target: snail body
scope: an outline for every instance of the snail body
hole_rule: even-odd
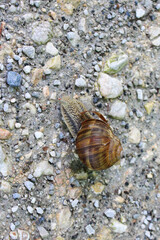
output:
[[[122,148],[120,141],[114,134],[107,120],[103,116],[103,115],[97,112],[93,112],[100,118],[98,119],[93,117],[87,110],[83,103],[77,100],[73,99],[68,96],[64,96],[61,101],[61,112],[64,120],[71,134],[75,140],[76,146],[76,151],[80,159],[89,169],[96,170],[101,170],[106,169],[110,167],[120,160]]]

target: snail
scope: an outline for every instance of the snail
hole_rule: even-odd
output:
[[[114,134],[108,122],[103,115],[98,112],[93,111],[92,113],[96,114],[100,118],[98,119],[93,117],[89,111],[88,112],[86,108],[81,101],[72,98],[68,96],[64,96],[61,100],[61,111],[64,121],[68,128],[71,134],[75,140],[76,147],[76,151],[80,159],[89,169],[94,170],[103,170],[108,168],[115,164],[120,159],[122,148],[120,141]]]

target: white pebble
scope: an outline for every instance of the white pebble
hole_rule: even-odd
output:
[[[112,209],[108,209],[103,213],[109,218],[114,218],[116,214],[116,211]]]
[[[30,206],[28,206],[27,209],[30,214],[32,214],[34,209]]]
[[[39,215],[42,215],[43,213],[43,209],[39,207],[37,207],[36,210]]]
[[[27,92],[26,94],[25,92],[25,99],[31,99],[31,95]]]
[[[11,209],[13,213],[17,211],[18,210],[18,206],[13,206],[15,207],[11,207],[13,208]]]
[[[21,124],[19,123],[15,123],[15,128],[17,129],[21,128]]]
[[[31,66],[27,65],[23,68],[23,71],[27,74],[31,72]]]
[[[94,235],[95,233],[95,231],[90,224],[85,227],[87,228],[85,228],[88,235]]]
[[[35,133],[35,138],[38,139],[43,138],[43,133],[39,131],[38,131],[36,132]]]

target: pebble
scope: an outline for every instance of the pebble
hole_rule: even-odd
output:
[[[31,114],[34,114],[32,115],[36,114],[36,109],[34,105],[28,102],[22,107],[25,109],[29,109]]]
[[[27,209],[30,214],[33,214],[34,209],[30,206],[28,206]]]
[[[15,226],[12,222],[10,225],[11,232],[12,231],[16,230],[15,229]]]
[[[160,27],[156,26],[151,26],[148,31],[149,36],[150,34],[150,38],[151,40],[153,45],[158,47],[159,45],[160,47]]]
[[[9,235],[12,240],[17,240],[18,238],[18,233],[15,231],[11,231]]]
[[[11,119],[9,120],[8,121],[8,126],[10,130],[13,130],[16,122],[16,119]]]
[[[48,42],[46,46],[46,53],[50,54],[50,55],[54,56],[58,55],[58,49],[55,47],[54,46],[52,42]]]
[[[127,107],[126,103],[122,102],[123,101],[116,100],[111,106],[111,108],[108,114],[110,116],[116,119],[121,120],[125,118],[127,111]]]
[[[146,111],[148,115],[150,115],[152,111],[154,105],[154,101],[150,102],[149,102],[144,105]]]
[[[37,140],[43,138],[44,134],[42,132],[38,131],[36,131],[34,135],[35,135],[35,137]]]
[[[24,184],[24,185],[28,191],[31,191],[34,187],[34,186],[33,182],[29,181],[25,181]]]
[[[143,91],[141,89],[137,89],[137,99],[139,100],[143,100]]]
[[[96,194],[101,194],[103,191],[105,187],[101,182],[96,182],[95,184],[91,186],[92,191]]]
[[[18,210],[18,206],[13,206],[15,207],[12,207],[11,211],[12,209],[12,213],[14,213]]]
[[[56,214],[56,217],[58,226],[61,230],[65,231],[72,226],[73,222],[73,220],[71,216],[71,213],[68,207],[66,207],[62,209]]]
[[[16,199],[14,200],[21,198],[21,195],[18,193],[13,193],[12,197],[13,195],[13,199]]]
[[[80,76],[80,78],[76,79],[75,84],[75,86],[81,88],[86,87],[87,83],[86,85],[86,81],[83,76]]]
[[[34,17],[34,14],[32,13],[27,13],[22,16],[22,17],[26,23],[27,23],[31,22]]]
[[[60,80],[54,80],[53,85],[55,86],[59,86],[61,84]]]
[[[33,175],[35,176],[33,177],[39,177],[43,175],[53,175],[54,173],[54,169],[52,165],[47,162],[49,161],[41,161],[41,162],[37,164]]]
[[[31,71],[31,66],[27,65],[23,68],[23,71],[27,74],[29,74]]]
[[[4,67],[2,63],[0,63],[0,71],[3,71],[4,69]]]
[[[74,209],[76,207],[78,203],[78,199],[74,199],[76,200],[71,201],[71,205]]]
[[[75,47],[77,46],[80,40],[80,37],[76,31],[74,32],[69,32],[67,33],[67,37],[72,46]]]
[[[85,18],[81,18],[79,22],[79,23],[78,27],[79,31],[84,31],[82,32],[86,33],[86,19]]]
[[[35,53],[35,48],[32,46],[23,46],[22,50],[24,54],[30,58],[30,59],[34,59]]]
[[[110,228],[111,228],[113,232],[117,233],[121,233],[119,234],[126,232],[127,230],[127,225],[123,224],[117,220],[116,219],[112,219],[110,223]]]
[[[126,66],[128,62],[128,57],[124,52],[120,52],[118,53],[114,53],[106,62],[104,66],[104,70],[102,70],[106,73],[110,74],[114,74],[118,72],[124,68],[124,66]]]
[[[94,206],[95,208],[99,208],[99,200],[96,199],[94,202]]]
[[[44,239],[49,237],[49,234],[47,230],[43,227],[41,226],[36,227],[38,228],[39,233],[43,240]]]
[[[39,215],[42,215],[43,213],[43,209],[39,207],[37,207],[36,210]]]
[[[108,209],[103,213],[109,218],[114,218],[116,214],[116,211],[112,209]]]
[[[32,29],[33,29],[32,31],[32,35],[31,37],[33,41],[39,45],[45,44],[46,43],[50,40],[53,35],[53,33],[52,28],[50,23],[46,21],[41,21],[43,22],[37,22],[33,24]]]
[[[11,191],[11,187],[10,183],[4,180],[1,180],[0,191],[2,191],[6,193],[10,193]],[[0,164],[0,166],[1,166],[1,165]]]
[[[0,140],[5,140],[9,139],[12,135],[13,134],[9,131],[5,129],[0,128]]]
[[[61,60],[60,55],[58,55],[54,57],[49,59],[46,63],[44,67],[44,69],[48,69],[59,70],[61,67]]]
[[[139,129],[134,126],[132,128],[131,126],[129,133],[129,137],[128,138],[130,143],[137,144],[140,142],[141,138],[141,134],[139,130]]]
[[[114,78],[110,76],[109,75],[104,73],[100,73],[99,75],[98,82],[99,89],[102,96],[106,98],[116,98],[122,94],[123,93],[123,89],[122,84],[117,78]]]
[[[15,123],[15,127],[16,129],[20,129],[21,128],[21,124],[19,123]]]
[[[7,84],[12,87],[19,87],[21,84],[21,79],[22,79],[21,75],[16,72],[12,71],[9,71],[7,75]]]
[[[91,225],[90,224],[85,227],[85,228],[88,235],[90,236],[95,234],[95,231]]]
[[[28,93],[25,93],[25,99],[28,99],[26,100],[31,99],[31,97],[30,93],[26,92]]]
[[[141,18],[144,16],[145,16],[146,13],[143,7],[139,4],[137,9],[136,10],[136,18],[140,19]]]

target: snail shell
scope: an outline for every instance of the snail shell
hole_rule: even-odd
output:
[[[76,141],[76,151],[80,159],[89,169],[96,170],[102,170],[110,167],[114,164],[120,159],[122,148],[120,141],[113,133],[112,129],[111,129],[109,124],[102,114],[98,113],[99,112],[94,112],[100,119],[95,118],[88,112],[83,103],[77,100],[73,99],[68,96],[64,96],[61,100],[61,112],[64,120],[71,134]]]
[[[101,170],[106,169],[110,167],[118,161],[120,160],[122,148],[120,141],[113,133],[108,123],[101,114],[97,113],[95,114],[99,115],[102,120],[94,119],[89,119],[83,122],[77,136],[76,143],[76,150],[78,155],[81,160],[89,169],[96,170]]]

